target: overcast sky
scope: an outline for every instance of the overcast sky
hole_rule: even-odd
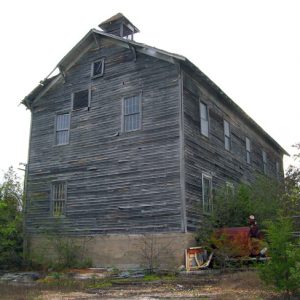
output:
[[[250,1],[234,0],[156,1],[130,1],[102,1],[31,0],[21,1],[0,1],[0,27],[1,45],[0,50],[1,70],[0,125],[1,131],[0,162],[0,174],[12,165],[17,169],[19,162],[27,162],[28,145],[30,122],[30,114],[20,102],[40,81],[46,77],[59,61],[91,28],[97,28],[98,24],[120,11],[141,30],[134,40],[156,47],[183,55],[194,63],[278,142],[283,147],[289,152],[294,153],[290,145],[300,142],[300,83],[299,79],[300,65],[300,1],[254,0]],[[286,166],[290,161],[285,161]]]

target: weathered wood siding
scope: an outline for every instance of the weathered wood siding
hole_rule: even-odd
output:
[[[30,154],[29,161],[26,229],[30,233],[38,233],[46,229],[58,219],[51,217],[51,183],[57,181],[66,181],[67,187],[66,216],[59,218],[59,222],[67,234],[82,234],[163,231],[181,231],[182,226],[181,213],[179,151],[179,100],[178,69],[175,65],[139,53],[135,62],[133,52],[127,49],[122,48],[107,40],[100,40],[100,47],[91,49],[66,73],[65,82],[61,81],[33,106],[32,113],[32,125]],[[142,93],[142,129],[134,132],[121,133],[122,98],[139,94]],[[70,141],[68,145],[55,146],[55,115],[60,112],[71,112]],[[71,93],[87,88],[91,89],[91,106],[89,110],[71,111]],[[91,79],[91,65],[93,61],[105,56],[105,69],[103,77]]]
[[[276,163],[278,160],[282,173],[282,153],[272,145],[239,114],[235,112],[200,78],[190,78],[188,69],[183,72],[183,99],[184,121],[185,161],[185,169],[187,225],[188,230],[195,230],[201,221],[199,217],[199,208],[202,204],[202,172],[211,175],[212,179],[213,189],[223,186],[227,182],[236,183],[241,181],[252,182],[258,173],[263,173],[262,149],[266,151],[268,160],[267,171],[268,175],[276,178]],[[209,134],[208,138],[200,134],[200,129],[199,100],[207,105],[209,112]],[[224,119],[230,123],[231,139],[231,151],[225,150],[224,143],[224,127],[223,123]],[[247,164],[246,159],[246,136],[251,140],[251,164]]]

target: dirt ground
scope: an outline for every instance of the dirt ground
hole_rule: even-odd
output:
[[[226,300],[233,300],[244,299],[248,300],[269,299],[284,299],[281,295],[275,293],[268,289],[263,285],[255,272],[250,271],[238,272],[231,274],[219,274],[181,276],[171,280],[156,280],[147,282],[127,280],[123,282],[117,282],[92,288],[69,287],[45,286],[40,284],[31,286],[4,284],[0,284],[0,299],[6,300],[10,299],[23,300],[31,299],[46,300],[56,300],[101,299],[139,299],[143,300],[162,299],[203,299]]]

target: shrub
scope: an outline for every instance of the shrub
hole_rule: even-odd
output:
[[[259,267],[261,279],[268,284],[273,285],[280,291],[284,291],[289,298],[289,294],[294,294],[300,291],[300,252],[299,241],[294,238],[292,233],[293,229],[292,222],[290,218],[279,217],[277,220],[268,222],[267,227],[267,238],[269,246],[268,252],[271,259],[265,264]]]
[[[23,243],[22,220],[22,190],[20,182],[12,167],[10,167],[8,171],[4,176],[4,182],[0,186],[0,264],[2,267],[11,268],[20,266],[22,262],[22,250]]]

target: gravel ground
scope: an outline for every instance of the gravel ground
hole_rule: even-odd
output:
[[[161,280],[149,282],[131,282],[130,280],[125,283],[118,283],[108,287],[88,289],[80,291],[74,291],[57,287],[48,288],[42,285],[22,285],[0,284],[0,299],[7,300],[5,299],[29,300],[33,299],[44,300],[56,300],[67,299],[71,300],[88,299],[139,299],[143,300],[162,299],[196,299],[235,300],[241,299],[250,300],[260,300],[283,299],[280,295],[268,290],[261,282],[255,272],[240,272],[236,273],[219,275],[221,274],[194,276],[183,276],[169,282]]]

